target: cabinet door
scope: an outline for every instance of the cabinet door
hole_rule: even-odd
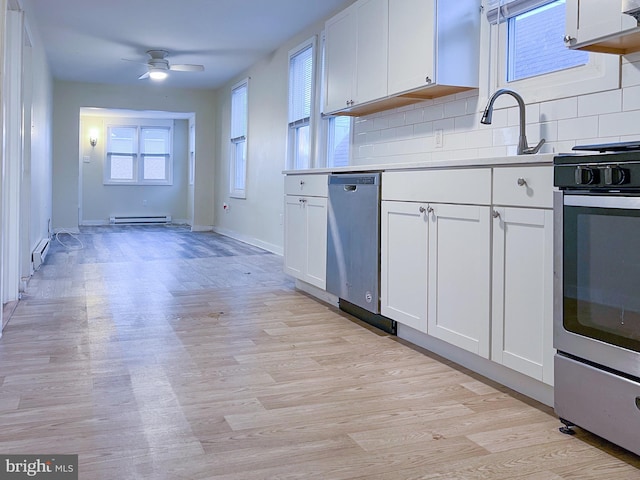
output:
[[[552,342],[553,275],[552,256],[553,242],[552,209],[494,208],[499,215],[493,219],[493,273],[492,360],[551,385],[553,384],[553,360],[554,352]]]
[[[382,98],[387,95],[387,62],[388,40],[388,0],[361,0],[354,4],[356,11],[356,50],[355,99],[356,104]]]
[[[485,206],[438,204],[430,204],[433,209],[429,221],[429,241],[428,264],[429,285],[428,292],[428,331],[430,335],[486,358],[489,356],[490,308],[490,227],[490,207]]]
[[[306,251],[306,212],[304,207],[305,197],[299,196],[285,195],[285,222],[284,255],[284,272],[299,279],[304,279]]]
[[[434,64],[435,12],[434,0],[389,0],[389,36],[388,59],[388,94],[392,95],[426,85],[426,76],[435,82]]]
[[[589,43],[637,26],[637,23],[633,17],[621,13],[621,0],[566,0],[566,34],[576,39],[577,44]]]
[[[326,289],[326,263],[327,241],[327,198],[317,197],[308,197],[305,202],[306,218],[306,244],[305,263],[306,267],[305,276],[305,281],[322,289]]]
[[[325,79],[324,114],[346,109],[353,98],[354,80],[356,64],[356,13],[353,5],[326,22],[325,29]]]
[[[382,201],[381,239],[381,314],[422,332],[427,333],[426,311],[427,307],[427,270],[428,224],[426,210],[427,206],[417,203],[390,201]]]

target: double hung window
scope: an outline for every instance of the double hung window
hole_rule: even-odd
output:
[[[172,148],[172,140],[173,130],[171,121],[151,124],[115,125],[107,125],[107,152],[104,173],[104,184],[132,185],[171,185],[173,181]]]
[[[231,144],[230,159],[230,196],[238,198],[246,198],[246,179],[247,157],[247,139],[248,107],[248,79],[245,79],[232,87],[231,102],[231,119],[230,140]]]
[[[609,89],[617,87],[618,77],[616,62],[609,56],[568,49],[564,43],[566,11],[566,0],[486,0],[487,18],[491,27],[491,69],[490,73],[492,89],[509,87],[517,90],[531,102],[548,100]]]
[[[314,59],[315,55],[315,37],[289,52],[289,86],[288,131],[288,160],[289,168],[296,169],[311,168],[312,136],[311,118],[314,109],[315,73]]]

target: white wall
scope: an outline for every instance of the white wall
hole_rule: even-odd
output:
[[[187,120],[173,119],[173,184],[157,186],[132,185],[104,185],[104,168],[106,156],[106,125],[110,123],[126,125],[131,118],[91,116],[81,115],[81,131],[80,136],[82,192],[81,199],[81,225],[94,225],[109,224],[109,216],[116,215],[143,216],[148,215],[171,215],[173,222],[187,222],[190,218],[187,211],[188,199],[188,129]],[[99,140],[95,148],[90,146],[88,139],[91,130],[97,131]],[[134,120],[142,122],[143,118]]]
[[[79,188],[79,171],[80,157],[79,152],[80,108],[85,107],[194,113],[196,118],[196,175],[193,193],[194,199],[193,230],[210,230],[213,226],[214,159],[215,143],[214,139],[216,98],[215,92],[210,90],[173,89],[147,83],[139,87],[103,85],[55,81],[54,86],[53,144],[53,228],[74,230],[78,228]]]
[[[269,56],[231,81],[218,91],[219,104],[215,114],[218,120],[216,135],[218,144],[216,166],[215,226],[216,230],[277,253],[283,254],[284,177],[282,172],[286,167],[286,157],[288,118],[288,54],[290,50],[314,35],[319,36],[324,27],[324,20],[300,33],[285,43]],[[234,84],[246,77],[250,77],[248,91],[248,142],[246,199],[230,198],[229,193],[229,157],[230,105],[231,89]],[[222,209],[224,202],[230,207],[226,210]]]
[[[31,44],[28,48],[30,60],[30,78],[24,82],[29,83],[30,97],[31,102],[30,111],[24,113],[31,122],[25,126],[25,143],[29,143],[24,149],[29,152],[28,165],[30,180],[30,193],[29,200],[30,218],[28,238],[28,244],[23,247],[30,253],[40,240],[47,238],[52,216],[52,152],[51,129],[53,106],[53,82],[41,40],[37,31],[31,28],[29,17],[29,10],[25,8],[25,22]]]

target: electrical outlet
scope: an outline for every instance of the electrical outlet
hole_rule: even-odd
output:
[[[435,139],[435,147],[438,148],[442,148],[443,146],[443,130],[441,129],[436,129],[434,135]]]

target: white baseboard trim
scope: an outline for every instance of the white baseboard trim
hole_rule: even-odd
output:
[[[191,227],[191,231],[194,232],[209,232],[214,231],[213,226],[207,225],[192,225]]]
[[[69,233],[78,234],[80,233],[78,225],[73,227],[62,227],[54,228],[54,234],[61,233]]]
[[[266,242],[256,238],[241,234],[237,232],[230,230],[214,226],[213,229],[214,232],[240,241],[263,249],[275,254],[282,256],[284,252],[283,247]]]
[[[553,387],[489,360],[418,331],[410,327],[398,323],[397,336],[447,359],[522,394],[548,406],[553,407],[554,403]]]
[[[110,224],[108,220],[82,220],[84,221],[80,222],[80,226],[105,226]]]
[[[296,289],[303,291],[324,302],[334,307],[338,308],[339,298],[336,296],[326,291],[302,281],[296,278],[295,283]]]

